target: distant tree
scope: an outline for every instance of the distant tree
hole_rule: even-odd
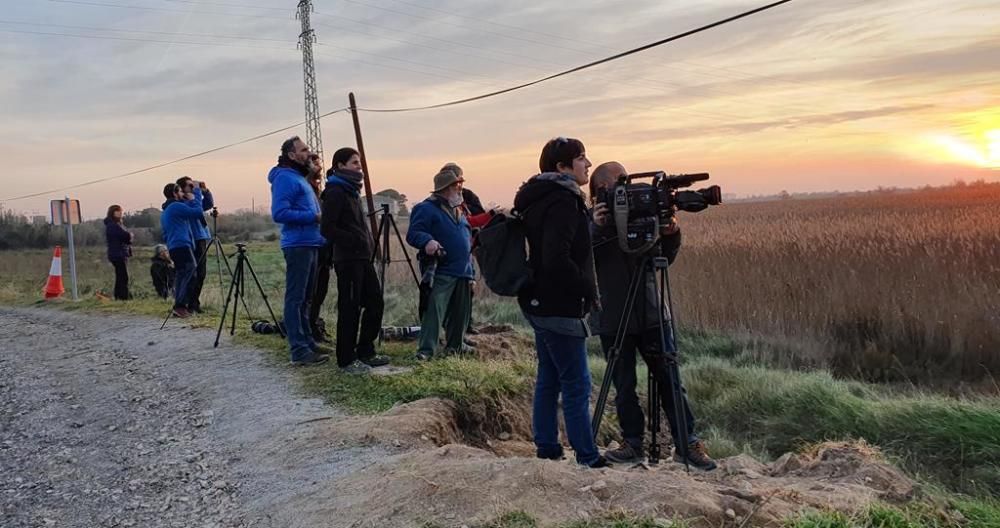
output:
[[[786,190],[782,190],[778,195],[779,199],[784,200],[790,199],[791,197],[790,193]]]
[[[407,200],[407,196],[391,188],[374,193],[375,196],[383,196],[395,200],[398,204],[399,208],[398,212],[398,216],[403,217],[409,217],[409,212],[406,204]]]

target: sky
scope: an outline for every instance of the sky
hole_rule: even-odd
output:
[[[996,0],[795,0],[778,8],[642,53],[506,95],[444,109],[407,113],[360,113],[373,189],[395,188],[417,201],[428,193],[434,173],[447,161],[461,164],[469,187],[486,201],[509,205],[519,184],[537,172],[540,149],[553,136],[581,138],[593,163],[617,160],[632,171],[709,172],[727,194],[741,195],[943,185],[958,179],[1000,181],[1000,4]],[[1,174],[0,206],[45,215],[49,200],[67,195],[81,200],[84,217],[100,217],[112,202],[133,210],[161,204],[163,185],[183,175],[206,181],[223,211],[269,205],[268,173],[284,137],[305,134],[304,127],[140,174],[26,199],[11,199],[141,169],[304,121],[302,62],[294,0],[21,0],[6,3],[0,22],[0,152],[7,165]],[[578,0],[572,3],[549,0],[314,0],[315,62],[321,114],[343,108],[352,90],[363,108],[393,108],[439,103],[514,85],[670,36],[766,3],[743,0]],[[355,146],[351,116],[342,112],[322,119],[323,146],[327,157],[340,146]]]

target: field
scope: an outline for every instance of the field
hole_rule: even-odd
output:
[[[1000,371],[1000,263],[1000,185],[816,199],[727,204],[696,215],[682,214],[685,243],[671,274],[685,360],[683,374],[705,437],[717,457],[745,453],[764,460],[826,440],[865,439],[883,450],[890,459],[948,498],[959,492],[982,497],[995,496],[1000,488],[1000,389],[991,376]],[[342,375],[331,367],[303,374],[304,386],[358,413],[379,413],[401,402],[439,395],[462,403],[464,432],[469,443],[480,446],[503,431],[525,440],[534,361],[528,340],[511,337],[508,349],[487,346],[479,359],[452,358],[416,365],[410,344],[387,344],[386,351],[412,372],[363,380]],[[99,247],[80,250],[81,304],[62,303],[69,309],[165,315],[170,303],[153,298],[145,248],[130,265],[136,301],[117,303],[96,298],[97,291],[111,292],[112,271]],[[52,256],[50,250],[0,251],[0,304],[36,303]],[[415,324],[415,292],[405,263],[391,264],[385,324]],[[280,314],[283,283],[283,261],[275,243],[257,242],[249,245],[252,263],[275,310]],[[475,320],[524,327],[515,303],[480,290],[475,305]],[[213,312],[194,324],[214,325],[221,298],[218,275],[212,258],[203,299]],[[241,322],[238,337],[274,351],[277,360],[285,356],[281,341],[249,333]],[[802,525],[845,526],[863,522],[844,518],[800,519]],[[255,318],[266,316],[254,284],[248,282],[248,305]],[[999,506],[988,501],[974,506],[986,512],[982,526],[995,526]],[[333,286],[323,311],[327,321],[334,322],[336,290]],[[594,379],[599,380],[606,365],[595,355],[591,360]],[[604,438],[614,437],[614,418],[609,411]]]
[[[673,270],[679,321],[686,326],[767,341],[772,352],[760,357],[773,365],[829,367],[837,375],[878,381],[955,384],[961,381],[981,382],[990,390],[999,391],[993,376],[1000,376],[1000,214],[1000,184],[906,192],[884,192],[843,198],[727,204],[696,215],[683,215],[684,246]]]

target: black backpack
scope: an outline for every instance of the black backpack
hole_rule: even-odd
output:
[[[513,209],[510,214],[497,213],[479,233],[477,237],[477,246],[475,253],[481,275],[489,289],[499,296],[516,296],[519,292],[531,279],[532,273],[528,263],[527,247],[524,223],[521,215]]]

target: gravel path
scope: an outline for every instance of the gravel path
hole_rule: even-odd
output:
[[[335,483],[337,477],[362,469],[385,454],[374,448],[321,446],[290,453],[285,444],[311,427],[307,420],[340,414],[319,400],[298,395],[290,371],[276,367],[258,350],[223,344],[213,351],[214,331],[189,329],[175,320],[162,332],[152,319],[112,315],[90,316],[55,310],[0,308],[0,524],[4,527],[243,527],[338,526],[335,519],[309,519],[285,506],[289,499]]]

